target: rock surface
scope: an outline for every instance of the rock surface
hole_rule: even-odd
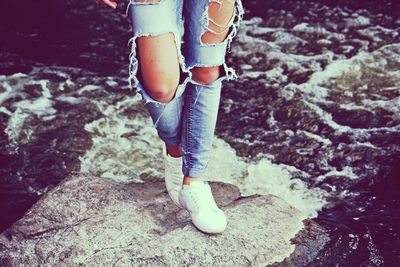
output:
[[[282,200],[272,195],[241,197],[238,188],[232,185],[218,182],[210,182],[217,203],[225,211],[228,218],[228,226],[223,234],[209,235],[198,231],[192,224],[188,213],[174,205],[168,197],[163,181],[140,184],[122,184],[107,178],[96,177],[86,173],[74,172],[55,188],[42,197],[22,218],[0,236],[0,266],[195,266],[263,266],[282,260],[293,252],[294,246],[290,241],[303,226],[299,212]]]

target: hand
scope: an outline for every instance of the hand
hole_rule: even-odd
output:
[[[117,5],[117,0],[100,0],[102,3],[114,9],[116,9]]]

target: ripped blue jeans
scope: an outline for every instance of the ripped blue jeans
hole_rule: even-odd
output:
[[[243,16],[243,8],[240,0],[163,0],[157,1],[149,0],[141,3],[129,0],[127,8],[133,31],[133,36],[130,40],[131,46],[129,73],[129,80],[131,88],[136,87],[137,92],[141,95],[145,106],[149,112],[159,137],[168,145],[177,146],[181,143],[182,149],[182,171],[183,175],[201,179],[205,178],[207,172],[208,162],[214,136],[220,99],[222,81],[236,78],[235,71],[227,66],[225,62],[226,53],[241,21]],[[183,75],[172,99],[167,103],[160,102],[151,97],[144,87],[137,74],[140,62],[137,57],[136,41],[137,37],[161,35],[165,33],[173,33],[178,53],[178,59]],[[208,3],[215,2],[221,4],[222,1],[235,1],[234,13],[228,25],[230,32],[223,42],[210,44],[202,43],[201,36],[206,32],[213,32],[208,26],[210,21],[214,22],[208,17]],[[218,79],[206,85],[198,83],[192,79],[191,68],[196,67],[211,67],[213,66],[222,66],[224,71]]]

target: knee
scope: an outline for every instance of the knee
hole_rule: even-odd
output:
[[[211,83],[218,79],[220,77],[221,71],[220,66],[216,66],[214,67],[194,67],[192,70],[193,80],[201,84],[206,85]]]
[[[144,86],[149,95],[155,100],[159,102],[166,103],[168,103],[173,97],[175,93],[179,83],[178,79],[176,79],[165,77],[160,76],[159,78],[155,79],[148,80],[144,80]]]
[[[173,97],[178,86],[180,78],[180,69],[174,37],[172,33],[167,33],[159,35],[139,37],[137,41],[137,48],[139,57],[138,74],[138,78],[150,96],[160,102],[169,102]]]

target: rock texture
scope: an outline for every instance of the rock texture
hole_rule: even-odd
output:
[[[162,181],[142,184],[122,184],[107,178],[96,177],[89,174],[76,172],[72,174],[54,189],[50,191],[26,213],[24,217],[0,235],[0,266],[262,266],[282,260],[292,252],[294,247],[289,240],[303,227],[299,212],[280,199],[271,195],[261,196],[240,197],[239,189],[232,185],[216,182],[210,183],[218,205],[227,213],[228,225],[226,230],[223,234],[208,235],[197,230],[192,224],[188,213],[174,205],[170,200]]]

